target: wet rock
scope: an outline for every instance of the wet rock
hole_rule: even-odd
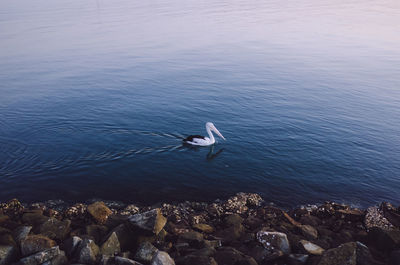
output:
[[[79,246],[79,248],[77,251],[77,260],[79,263],[90,264],[94,264],[98,255],[100,251],[98,246],[97,246],[93,240],[88,239],[84,239]]]
[[[54,218],[50,218],[45,221],[45,222],[41,224],[39,229],[40,233],[52,239],[61,240],[63,240],[69,232],[70,228],[71,221],[67,219],[63,221],[60,221]]]
[[[363,265],[372,264],[376,264],[369,252],[368,248],[364,245],[358,242],[351,242],[340,245],[336,248],[330,249],[324,252],[318,265],[356,265],[358,264]]]
[[[29,234],[32,229],[32,226],[21,226],[17,228],[13,231],[13,236],[15,240],[18,244],[21,244],[21,240],[22,242]]]
[[[190,246],[195,247],[201,247],[203,244],[204,238],[202,234],[198,232],[193,231],[189,231],[189,232],[184,233],[179,236],[179,242],[185,242],[189,243]]]
[[[309,256],[304,254],[289,254],[286,259],[288,264],[289,265],[301,265],[306,263]]]
[[[17,258],[18,252],[16,247],[12,246],[10,246],[0,245],[0,265],[6,265],[10,264]]]
[[[4,215],[0,213],[0,225],[5,222],[9,220],[10,219],[9,216],[5,215]]]
[[[107,220],[110,214],[111,216],[112,212],[104,203],[105,202],[97,202],[90,204],[87,208],[87,210],[92,217],[93,217],[96,222],[100,224],[104,224]]]
[[[121,252],[120,244],[118,240],[118,238],[115,232],[113,232],[101,246],[100,250],[103,255],[114,255],[117,253]]]
[[[240,215],[236,214],[232,214],[225,217],[224,222],[225,220],[225,225],[229,227],[232,226],[239,226],[243,223],[243,219]]]
[[[56,246],[49,249],[39,252],[27,257],[21,259],[17,264],[20,265],[37,265],[42,264],[53,259],[59,255],[61,255],[61,252],[58,246]]]
[[[248,256],[244,256],[235,264],[238,265],[258,265],[258,264],[254,258]]]
[[[289,254],[290,252],[290,247],[288,239],[286,234],[278,232],[260,231],[257,234],[257,240],[263,245],[265,249],[272,251],[276,250],[277,249],[281,251],[285,254]]]
[[[368,238],[370,243],[374,245],[375,245],[377,249],[383,250],[386,251],[390,251],[395,249],[400,248],[400,231],[396,230],[392,230],[384,229],[377,227],[372,227],[368,233]]]
[[[189,254],[196,256],[214,256],[216,252],[215,248],[211,247],[204,247],[206,248],[202,248],[191,253]]]
[[[166,219],[161,213],[159,208],[142,213],[130,216],[128,220],[130,225],[134,228],[140,229],[154,234],[156,235],[162,230],[165,225],[167,220]]]
[[[82,240],[80,237],[74,236],[64,241],[64,249],[68,257],[72,257],[75,256],[76,252],[77,251],[78,251],[80,245],[82,241]]]
[[[45,250],[56,246],[57,245],[55,241],[45,236],[41,235],[30,235],[32,236],[28,236],[25,240],[21,241],[21,253],[23,256],[27,256],[31,254]]]
[[[150,263],[156,253],[157,253],[158,249],[155,247],[149,242],[145,241],[139,245],[138,249],[135,255],[135,260],[146,263]]]
[[[309,225],[301,225],[300,228],[302,232],[303,235],[308,239],[316,239],[318,238],[318,234],[317,230],[313,227]]]
[[[306,252],[313,255],[322,255],[325,250],[319,246],[311,242],[304,240],[300,240],[300,243]]]
[[[204,233],[212,233],[214,232],[214,228],[211,226],[207,224],[200,223],[198,224],[193,225],[193,227],[194,229]]]
[[[178,265],[218,265],[214,258],[213,257],[205,256],[199,256],[191,254],[186,256],[185,256],[177,260],[176,263]]]
[[[163,251],[158,251],[154,256],[151,262],[151,265],[175,265],[175,264],[174,260],[170,257],[168,253]]]
[[[85,204],[79,203],[67,208],[64,213],[65,217],[71,220],[77,220],[84,219],[84,217],[87,211],[87,207]]]
[[[103,255],[99,263],[99,265],[142,265],[142,264],[136,261],[132,260],[128,258],[122,257],[113,257],[105,255]]]
[[[364,222],[367,229],[371,229],[373,227],[378,227],[382,229],[393,229],[394,227],[384,216],[382,211],[377,207],[369,207],[366,212]]]
[[[11,234],[12,233],[6,233],[4,234],[0,234],[0,245],[8,245],[17,246],[17,245],[14,239]]]

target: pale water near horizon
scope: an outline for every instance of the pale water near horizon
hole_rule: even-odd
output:
[[[206,201],[227,197],[239,191],[260,193],[265,199],[284,207],[331,200],[365,206],[385,200],[400,204],[400,2],[395,0],[371,1],[304,1],[224,1],[127,1],[45,0],[29,1],[2,0],[0,4],[0,201],[17,197],[25,201],[40,201],[51,199],[78,201],[96,198],[129,202],[146,202],[194,200]],[[213,148],[188,148],[181,145],[181,137],[191,134],[205,134],[204,123],[211,120],[228,141],[219,140]]]

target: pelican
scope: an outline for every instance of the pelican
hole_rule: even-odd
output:
[[[220,137],[225,140],[225,139],[221,133],[217,130],[213,123],[209,122],[207,122],[206,125],[206,130],[209,136],[210,137],[206,137],[199,135],[191,135],[184,139],[183,142],[191,145],[202,146],[207,146],[211,145],[215,143],[215,139],[213,134],[212,131],[213,131]]]

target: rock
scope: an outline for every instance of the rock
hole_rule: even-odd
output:
[[[162,230],[165,225],[167,220],[166,219],[161,213],[160,209],[158,208],[142,213],[133,215],[129,217],[129,223],[132,227],[146,231],[152,233],[156,235]]]
[[[305,215],[300,218],[300,223],[302,223],[304,225],[316,226],[320,225],[321,221],[318,217],[311,215]]]
[[[207,224],[204,224],[200,223],[202,224],[197,224],[193,225],[193,227],[194,229],[204,233],[212,233],[214,232],[214,228],[211,226]]]
[[[199,256],[210,256],[210,257],[215,255],[216,251],[215,248],[211,247],[206,247],[195,251],[191,253],[190,254],[190,255]]]
[[[24,258],[20,260],[17,264],[20,265],[37,265],[42,264],[53,259],[59,255],[61,255],[61,251],[60,251],[58,246],[56,246],[49,249],[47,249]]]
[[[308,239],[316,239],[318,238],[318,234],[317,230],[313,227],[309,225],[301,225],[300,228],[302,232],[303,235]]]
[[[16,247],[12,246],[8,246],[0,245],[0,265],[6,265],[10,264],[17,258],[18,252]]]
[[[243,218],[237,214],[231,214],[226,217],[224,221],[225,221],[225,225],[229,227],[232,226],[240,226],[243,222]]]
[[[64,241],[64,249],[68,257],[72,257],[75,256],[76,252],[79,248],[80,244],[81,244],[82,240],[80,237],[74,236]]]
[[[15,240],[18,244],[21,244],[21,240],[22,242],[29,234],[32,228],[32,226],[21,226],[17,228],[13,231],[13,236]]]
[[[9,216],[5,215],[4,215],[0,213],[0,225],[5,222],[9,220]]]
[[[40,233],[52,239],[61,240],[63,240],[69,232],[71,221],[67,219],[63,221],[60,221],[54,218],[50,218],[41,224],[39,229]]]
[[[364,211],[363,211],[356,209],[339,209],[336,211],[336,215],[345,220],[355,222],[359,221],[363,221],[365,215]]]
[[[218,265],[228,265],[237,264],[235,263],[242,259],[242,253],[233,248],[229,247],[222,247],[218,249],[217,252],[214,257]]]
[[[319,246],[315,244],[305,240],[300,240],[300,243],[306,252],[313,255],[322,255],[325,250]]]
[[[143,265],[140,263],[135,261],[128,258],[121,257],[117,256],[118,257],[112,257],[107,255],[103,255],[99,265]]]
[[[127,227],[125,224],[121,224],[113,229],[109,234],[110,235],[114,232],[115,232],[119,242],[120,243],[121,251],[125,251],[131,248],[133,244],[137,243],[136,242],[134,233],[129,229]]]
[[[400,227],[400,212],[398,208],[397,210],[394,206],[387,202],[383,202],[380,207],[381,211],[382,211],[385,218],[393,225],[397,227]]]
[[[154,256],[151,262],[151,265],[175,265],[175,264],[174,260],[170,257],[168,253],[163,251],[158,251]]]
[[[301,265],[306,263],[309,256],[304,254],[289,254],[287,257],[287,261],[288,265]]]
[[[190,246],[195,247],[201,247],[204,243],[204,238],[202,234],[198,232],[193,231],[189,231],[189,232],[184,233],[179,236],[178,242],[185,242],[189,243]]]
[[[241,259],[235,264],[240,265],[258,265],[258,264],[254,258],[252,257],[247,256],[243,256],[242,259]]]
[[[42,265],[64,265],[68,263],[68,260],[65,255],[64,251],[60,251],[60,255],[58,255],[52,259],[41,264]]]
[[[104,255],[114,255],[117,253],[121,252],[120,244],[118,240],[118,238],[115,232],[113,232],[102,245],[100,249],[101,253]]]
[[[265,249],[273,251],[273,250],[277,249],[281,251],[285,254],[289,254],[290,252],[290,246],[286,234],[278,232],[260,231],[257,234],[257,240],[263,245]]]
[[[384,229],[377,227],[372,227],[368,233],[368,238],[370,243],[374,245],[375,245],[377,249],[388,251],[394,250],[395,249],[400,248],[400,231],[396,230],[392,230]]]
[[[367,247],[359,242],[351,242],[340,245],[336,248],[330,249],[324,252],[318,265],[357,265],[357,264],[361,265],[376,264],[371,255]]]
[[[393,251],[390,253],[389,264],[392,265],[399,265],[400,263],[400,250],[395,250],[397,251]]]
[[[14,239],[11,234],[12,233],[6,233],[4,234],[0,234],[0,245],[8,245],[17,246],[17,245]]]
[[[136,207],[138,206],[131,204],[133,205],[130,205],[126,206],[123,210],[118,213],[121,215],[131,215],[135,214],[139,212],[139,207]]]
[[[79,263],[90,264],[91,264],[95,263],[97,255],[98,255],[100,251],[98,246],[97,246],[93,240],[88,239],[84,239],[81,243],[77,252],[77,259]]]
[[[110,214],[111,216],[112,212],[104,203],[105,202],[96,202],[91,204],[87,207],[87,210],[89,213],[97,223],[102,224],[104,224],[107,220]]]
[[[213,257],[205,256],[198,256],[191,254],[186,256],[185,256],[176,261],[177,265],[218,265],[214,258]]]
[[[21,252],[22,256],[27,256],[32,254],[38,252],[54,247],[57,245],[55,241],[45,236],[41,235],[30,235],[25,239],[21,241]]]
[[[42,211],[37,210],[39,211],[31,211],[23,214],[22,219],[23,222],[32,226],[38,226],[43,223],[47,221],[50,218],[48,217],[43,215],[42,212]]]
[[[381,210],[376,207],[369,207],[366,212],[364,222],[367,229],[371,229],[373,227],[378,227],[382,229],[393,229],[394,227],[384,216]]]
[[[142,243],[139,246],[134,258],[139,261],[141,262],[150,263],[156,253],[159,250],[150,243],[146,241]]]
[[[86,234],[92,237],[96,243],[100,243],[102,240],[107,234],[108,229],[106,226],[100,225],[92,224],[87,226],[86,227]]]

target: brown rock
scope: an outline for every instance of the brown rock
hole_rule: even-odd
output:
[[[208,233],[212,233],[214,232],[214,228],[211,226],[207,224],[197,224],[193,225],[193,227],[194,229],[199,231],[201,232]]]
[[[52,239],[61,240],[63,240],[69,232],[70,228],[71,221],[67,219],[62,221],[59,220],[54,218],[50,218],[40,225],[39,229],[40,233]]]
[[[110,214],[111,216],[112,212],[104,203],[105,202],[96,202],[92,204],[90,204],[87,208],[87,210],[92,217],[93,217],[96,222],[100,224],[104,224],[107,220]]]
[[[41,235],[30,235],[25,238],[25,239],[21,241],[21,252],[23,256],[27,256],[31,254],[45,250],[53,247],[57,245],[55,241],[45,236]]]

